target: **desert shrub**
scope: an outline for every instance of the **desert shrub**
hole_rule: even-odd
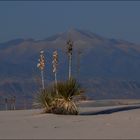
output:
[[[74,97],[80,94],[80,88],[76,81],[76,80],[71,78],[71,79],[66,81],[60,82],[58,82],[57,87],[54,85],[56,84],[54,84],[43,90],[37,95],[36,102],[38,105],[44,108],[46,113],[64,114],[71,115],[77,115],[78,113],[78,109],[74,101],[73,100]],[[58,94],[56,94],[56,88],[58,89],[57,90]]]

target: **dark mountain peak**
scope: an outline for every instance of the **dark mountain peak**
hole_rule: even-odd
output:
[[[78,33],[79,31],[79,29],[75,28],[71,28],[66,31],[68,33]]]
[[[74,41],[81,41],[79,40],[83,41],[81,40],[86,41],[97,40],[101,41],[105,39],[104,38],[100,36],[89,31],[87,31],[75,28],[70,28],[70,29],[66,31],[59,34],[57,34],[48,38],[47,37],[47,41],[54,41],[58,40],[56,41],[62,40],[60,41],[65,41],[69,39],[73,40]]]
[[[69,35],[70,33],[71,37],[73,34],[78,34],[76,35],[80,34],[79,35],[87,37],[91,39],[97,38],[102,40],[105,38],[103,37],[88,30],[84,30],[75,28],[71,28],[71,29],[67,31]]]
[[[84,40],[90,39],[91,40],[97,40],[95,39],[99,40],[103,40],[106,39],[102,37],[89,31],[79,29],[75,28],[70,28],[70,29],[64,32],[58,33],[43,40],[39,40],[42,41],[47,41],[51,42],[52,40],[52,42],[58,40],[65,41],[69,39],[72,39],[74,41],[81,40],[85,39]]]

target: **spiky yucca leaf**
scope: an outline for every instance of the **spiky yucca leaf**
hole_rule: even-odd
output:
[[[80,92],[79,88],[80,90],[80,88],[78,84],[75,79],[71,78],[72,79],[65,81],[67,82],[59,82],[57,85],[57,89],[60,97],[64,98],[65,100],[69,100],[73,99],[73,97],[80,94],[79,90]]]
[[[66,114],[77,115],[78,114],[78,110],[73,100],[72,100],[74,96],[78,95],[80,94],[79,90],[79,86],[76,81],[76,80],[71,78],[71,79],[65,82],[60,82],[57,84],[58,96],[58,97],[55,102],[57,107],[55,108],[54,112],[57,113],[62,114]]]
[[[45,90],[41,90],[40,93],[39,91],[35,99],[35,104],[40,107],[44,108],[44,110],[47,114],[47,112],[52,112],[52,110],[53,106],[52,106],[54,99],[56,95],[55,89],[53,85],[49,86],[50,87],[43,89]]]
[[[72,100],[68,100],[70,101],[60,98],[62,99],[58,98],[55,102],[55,108],[53,109],[53,113],[58,114],[73,115],[77,115],[78,113],[78,109],[74,102]]]

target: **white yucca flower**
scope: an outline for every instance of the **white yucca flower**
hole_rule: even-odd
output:
[[[45,63],[44,51],[40,51],[40,58],[37,60],[39,61],[37,65],[38,69],[39,68],[41,72],[42,86],[44,90],[44,73],[43,75],[44,71]]]
[[[38,62],[37,67],[40,67],[40,63],[39,64]]]
[[[43,49],[41,52],[40,50],[40,53],[44,53]]]

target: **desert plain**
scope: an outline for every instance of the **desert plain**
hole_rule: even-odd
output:
[[[84,102],[79,108],[79,115],[67,115],[45,114],[42,113],[42,109],[20,110],[14,110],[0,111],[0,139],[140,139],[140,104],[115,105],[111,106],[104,106],[100,107],[100,106],[95,107],[91,106],[91,101],[89,102]]]

